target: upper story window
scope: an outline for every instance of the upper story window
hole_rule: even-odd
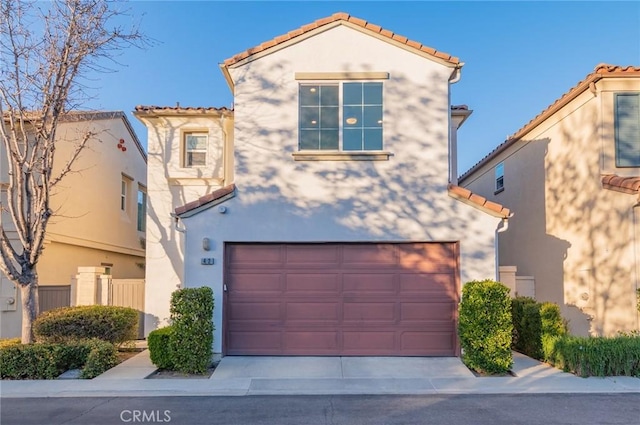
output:
[[[616,93],[615,98],[614,116],[615,136],[616,167],[640,167],[640,93]]]
[[[184,156],[183,163],[185,168],[203,167],[207,165],[207,155],[208,137],[207,133],[198,132],[200,133],[193,132],[191,133],[185,133],[184,138]]]
[[[127,199],[129,188],[129,180],[126,176],[122,176],[121,183],[120,205],[120,207],[121,211],[126,212],[127,206]]]
[[[504,190],[504,163],[502,162],[498,164],[497,164],[495,168],[495,194]]]
[[[146,188],[140,185],[138,188],[137,201],[137,230],[143,232],[146,230],[146,211],[147,197]]]
[[[337,82],[335,83],[301,83],[299,87],[299,150],[377,151],[383,149],[383,88],[381,82]]]

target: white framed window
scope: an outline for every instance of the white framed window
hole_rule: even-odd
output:
[[[348,82],[306,83],[299,83],[299,150],[335,150],[352,152],[357,151],[380,151],[383,147],[383,82],[364,82],[350,81]]]
[[[208,134],[204,132],[190,132],[184,134],[184,150],[183,167],[188,168],[205,167],[207,164],[207,156]]]
[[[124,176],[122,176],[121,183],[120,205],[120,210],[124,212],[126,212],[127,206],[127,198],[129,182],[129,179]]]
[[[495,193],[498,193],[504,190],[504,164],[502,161],[501,163],[497,164],[495,168]]]
[[[146,188],[141,185],[138,186],[137,201],[137,230],[143,233],[146,229],[146,213],[147,209],[146,207],[147,201],[147,197]]]
[[[617,167],[640,167],[640,93],[616,93],[614,97],[615,102],[614,111],[615,154]]]

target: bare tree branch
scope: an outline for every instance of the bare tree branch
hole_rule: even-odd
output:
[[[85,86],[78,81],[91,72],[109,70],[105,63],[111,61],[122,49],[132,46],[143,46],[146,41],[136,28],[124,28],[117,24],[119,18],[127,14],[117,9],[122,2],[103,0],[56,0],[46,3],[24,0],[0,0],[0,147],[6,154],[7,164],[0,164],[0,187],[7,189],[1,208],[11,218],[10,223],[0,221],[0,269],[9,279],[22,288],[24,314],[22,337],[23,343],[32,342],[31,325],[37,314],[37,296],[38,276],[36,267],[43,249],[48,222],[53,213],[50,203],[51,190],[70,173],[74,172],[74,164],[87,144],[96,134],[88,130],[79,136],[72,155],[62,161],[55,159],[57,126],[72,112],[71,107],[80,106],[88,97]]]

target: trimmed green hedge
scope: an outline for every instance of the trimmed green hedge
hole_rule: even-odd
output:
[[[565,335],[557,336],[547,336],[543,337],[543,345],[544,357],[546,361],[563,370],[583,377],[592,376],[631,376],[640,377],[640,336],[634,335],[622,335],[615,337],[578,337]]]
[[[460,304],[458,330],[462,348],[462,360],[468,367],[479,372],[494,374],[505,373],[510,369],[513,363],[511,350],[512,332],[512,323],[509,292],[509,288],[498,282],[490,280],[472,281],[465,284],[462,291],[462,300]]]
[[[214,325],[212,321],[214,302],[212,289],[208,287],[186,288],[178,290],[172,293],[170,311],[173,330],[169,338],[173,369],[185,373],[204,373],[211,363]]]
[[[16,344],[0,348],[0,378],[5,379],[55,379],[66,370],[82,368],[81,377],[88,379],[99,375],[117,364],[117,351],[114,345],[108,342],[95,339],[90,340],[74,341],[66,344],[52,343]]]
[[[129,307],[107,306],[76,306],[59,308],[45,312],[36,319],[33,325],[34,334],[38,342],[63,342],[78,339],[89,339],[96,338],[116,344],[120,344],[137,338],[138,326],[138,311]]]
[[[150,358],[153,364],[162,369],[173,369],[174,365],[173,365],[171,349],[171,339],[173,332],[173,326],[168,326],[166,327],[157,329],[149,333],[147,338],[148,346],[150,353]]]
[[[0,349],[5,347],[22,344],[21,343],[21,338],[17,337],[19,338],[10,338],[0,339]]]
[[[535,359],[541,360],[544,358],[543,343],[545,337],[566,335],[567,331],[566,324],[561,315],[558,305],[549,302],[539,303],[532,298],[526,297],[518,297],[511,300],[511,304],[513,324],[513,337],[512,348]]]

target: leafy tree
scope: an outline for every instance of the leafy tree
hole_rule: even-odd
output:
[[[55,158],[57,126],[70,114],[89,98],[83,78],[96,71],[110,71],[109,63],[116,64],[115,56],[130,45],[141,46],[145,40],[136,27],[125,28],[118,21],[127,13],[119,10],[117,2],[101,0],[56,0],[49,2],[38,2],[22,0],[0,0],[0,151],[4,160],[0,167],[0,185],[2,190],[0,228],[0,271],[20,288],[22,301],[22,343],[29,343],[33,340],[32,324],[38,313],[38,281],[37,264],[42,252],[48,221],[55,213],[49,204],[52,191],[66,175],[73,171],[73,164],[94,134],[90,130],[79,135],[72,155],[59,161]]]

